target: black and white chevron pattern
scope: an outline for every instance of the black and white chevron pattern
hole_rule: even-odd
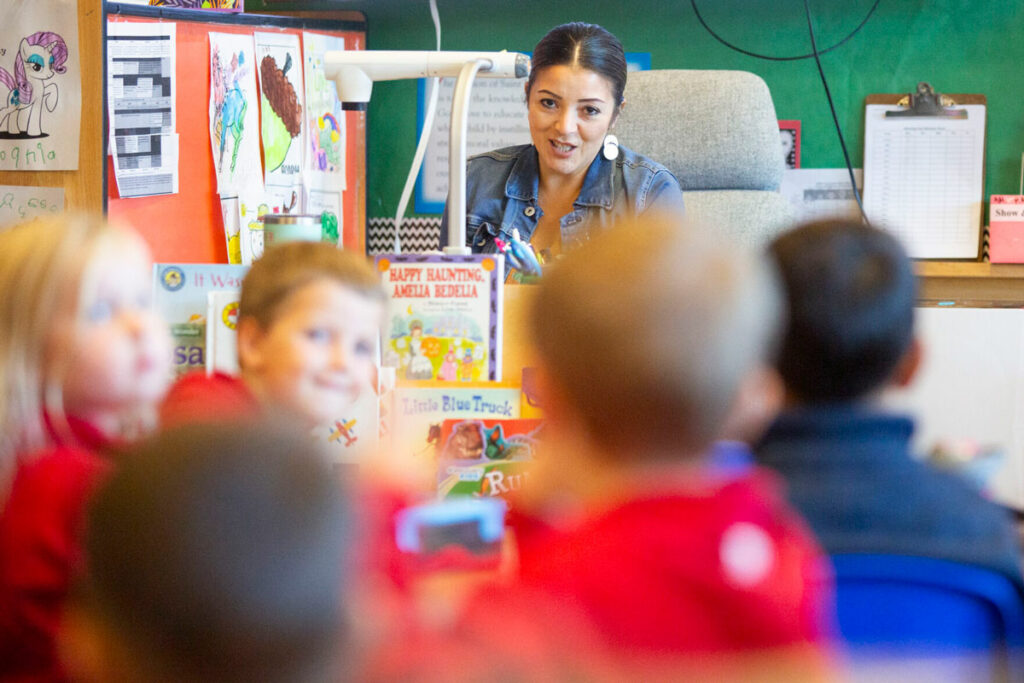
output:
[[[433,251],[439,249],[441,217],[411,217],[403,220],[401,230],[401,248],[403,252],[414,252]],[[371,255],[394,252],[394,217],[374,217],[369,219],[369,228],[367,240],[367,252]]]

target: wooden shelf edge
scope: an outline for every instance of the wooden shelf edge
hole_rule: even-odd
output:
[[[986,262],[935,261],[915,261],[915,270],[920,277],[929,278],[987,278],[1010,279],[1024,279],[1024,264],[994,264]]]

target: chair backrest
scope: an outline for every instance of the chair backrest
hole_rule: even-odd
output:
[[[1015,585],[1005,576],[990,569],[937,559],[891,555],[850,554],[833,556],[836,584],[838,626],[843,640],[851,651],[904,657],[985,655],[978,663],[984,663],[989,672],[1012,672],[1011,680],[1024,680],[1024,672],[1020,669],[1024,635],[1024,599]],[[972,675],[980,674],[976,666]]]
[[[704,223],[752,243],[763,243],[791,225],[791,209],[778,192],[784,165],[776,113],[768,87],[761,78],[749,72],[705,70],[654,70],[629,73],[625,95],[625,105],[614,130],[623,145],[662,163],[676,175],[683,189],[687,212]]]

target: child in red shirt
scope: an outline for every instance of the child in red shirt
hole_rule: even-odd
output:
[[[269,248],[247,273],[242,283],[237,330],[237,344],[240,376],[196,373],[184,377],[172,387],[160,408],[161,425],[167,426],[192,421],[257,415],[267,411],[312,428],[338,419],[361,393],[376,391],[376,352],[383,313],[384,294],[379,278],[364,257],[324,243],[290,242]]]
[[[137,434],[165,390],[170,371],[170,342],[166,327],[151,307],[151,266],[148,249],[138,235],[89,216],[61,216],[20,225],[0,233],[0,338],[0,469],[5,493],[0,521],[0,678],[7,680],[60,680],[63,676],[56,658],[54,644],[69,587],[79,561],[80,536],[84,505],[99,477],[110,467],[109,448],[125,436],[127,427]]]
[[[646,664],[681,655],[726,655],[722,662],[733,667],[735,654],[779,655],[781,662],[795,653],[812,665],[822,664],[829,635],[830,576],[820,550],[798,517],[786,506],[773,476],[757,469],[719,469],[709,457],[712,443],[736,412],[757,412],[738,405],[749,381],[759,381],[777,327],[781,308],[778,284],[766,261],[669,216],[645,216],[643,220],[609,229],[551,269],[539,285],[529,321],[539,361],[540,391],[547,421],[545,445],[512,525],[518,547],[519,571],[511,586],[494,587],[471,602],[467,624],[501,610],[522,614],[545,600],[570,610],[596,630],[605,648]],[[568,628],[564,622],[547,626],[557,630]]]

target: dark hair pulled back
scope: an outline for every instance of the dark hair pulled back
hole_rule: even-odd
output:
[[[549,31],[535,46],[531,60],[531,70],[527,85],[527,96],[532,89],[537,74],[546,67],[562,65],[574,65],[590,70],[608,79],[611,84],[616,108],[622,103],[627,76],[627,69],[624,51],[621,43],[614,35],[599,25],[580,22],[573,22],[558,26]]]

